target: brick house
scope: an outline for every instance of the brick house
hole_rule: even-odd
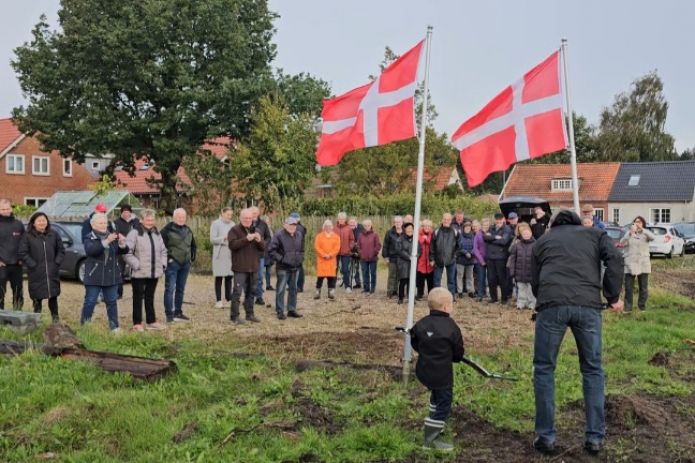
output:
[[[10,118],[0,119],[0,196],[9,198],[13,203],[38,207],[54,194],[59,191],[86,190],[95,180],[84,167],[71,159],[61,157],[57,150],[48,153],[41,150],[40,143],[35,137],[22,134]]]
[[[553,210],[560,208],[573,208],[573,194],[570,164],[516,164],[500,196],[500,200],[515,196],[528,196],[539,197],[547,200]],[[620,167],[620,163],[582,163],[577,165],[579,185],[579,198],[580,204],[591,204],[594,209],[594,214],[604,221],[611,220],[608,214],[609,202],[609,196]]]

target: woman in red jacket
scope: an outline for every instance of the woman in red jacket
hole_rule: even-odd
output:
[[[426,282],[428,294],[433,289],[434,267],[431,263],[430,254],[430,249],[433,232],[433,225],[431,220],[426,219],[421,222],[421,226],[418,238],[422,251],[417,264],[416,287],[417,289],[416,300],[421,300],[424,296],[424,288]]]

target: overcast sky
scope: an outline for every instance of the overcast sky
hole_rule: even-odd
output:
[[[695,36],[692,32],[695,1],[602,0],[475,1],[356,0],[270,0],[270,8],[279,14],[275,39],[279,52],[275,64],[290,73],[307,72],[327,80],[337,95],[367,82],[367,76],[376,73],[386,44],[401,54],[423,38],[428,24],[434,27],[430,81],[432,99],[440,115],[434,124],[438,130],[450,134],[501,90],[559,47],[560,39],[565,36],[569,40],[568,59],[571,96],[574,110],[595,123],[602,108],[611,104],[615,94],[628,90],[633,80],[655,69],[664,82],[665,94],[670,106],[666,128],[675,138],[678,151],[695,146],[695,86]],[[13,107],[24,102],[10,64],[14,48],[30,38],[30,30],[44,12],[52,24],[56,23],[59,0],[3,1],[3,14],[0,18],[0,116],[8,115]]]

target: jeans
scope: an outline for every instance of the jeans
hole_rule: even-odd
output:
[[[106,286],[99,286],[89,285],[85,287],[85,297],[81,313],[80,321],[81,325],[90,322],[100,293],[102,294],[106,305],[108,321],[111,330],[119,327],[117,306],[118,290],[118,285]]]
[[[266,264],[265,267],[265,274],[266,290],[268,287],[272,287],[271,282],[271,270],[273,265],[272,262],[270,264]]]
[[[183,313],[182,309],[185,287],[187,279],[191,266],[190,262],[182,265],[172,259],[169,262],[165,271],[165,280],[164,303],[165,313],[167,320]]]
[[[155,278],[132,278],[131,283],[133,294],[133,312],[132,317],[133,321],[133,325],[137,325],[142,324],[142,309],[144,301],[146,323],[151,324],[156,322],[156,318],[154,304],[154,297],[159,279]]]
[[[452,295],[456,296],[456,264],[455,262],[451,264],[443,267],[435,266],[434,273],[434,287],[440,287],[443,274],[445,269],[447,274],[447,288]]]
[[[387,296],[390,297],[397,294],[399,281],[398,276],[397,261],[397,257],[390,257],[389,260],[388,272],[387,287]]]
[[[429,419],[443,422],[447,419],[450,413],[453,397],[453,386],[447,388],[430,390]]]
[[[420,298],[424,297],[425,283],[427,286],[427,290],[428,294],[434,287],[434,272],[424,273],[418,271],[416,274],[416,297]]]
[[[11,265],[13,264],[0,267],[0,310],[4,309],[4,300],[6,292],[6,286],[8,281],[9,281],[13,296],[12,299],[12,304],[13,310],[22,310],[24,301],[23,292],[23,270],[21,265]]]
[[[352,270],[352,258],[350,254],[346,256],[339,256],[340,264],[340,268],[343,281],[342,282],[342,286],[346,288],[351,288],[352,286],[351,276]]]
[[[305,281],[304,268],[302,264],[297,271],[297,290],[303,292],[304,288]],[[268,281],[270,281],[269,278]]]
[[[230,318],[233,320],[237,320],[239,316],[239,309],[241,301],[241,297],[242,291],[245,295],[244,306],[246,317],[253,315],[254,299],[255,288],[257,287],[257,272],[234,272],[233,283],[233,288],[231,300],[231,309]]]
[[[506,302],[511,296],[511,288],[509,285],[509,279],[506,267],[506,260],[498,259],[491,259],[487,261],[487,272],[489,287],[491,301],[498,301],[497,292],[497,287],[500,286],[501,298],[502,302]]]
[[[601,363],[602,342],[601,338],[602,324],[601,310],[577,306],[560,306],[545,309],[537,314],[535,325],[533,368],[535,401],[536,410],[535,429],[538,436],[548,442],[554,442],[556,434],[554,423],[555,400],[554,375],[558,354],[567,326],[571,329],[576,342],[582,376],[586,418],[585,440],[599,444],[603,440],[605,433],[604,398],[604,374]]]
[[[255,297],[262,300],[264,292],[263,280],[265,272],[265,258],[261,257],[259,261],[259,266],[257,274],[257,280],[256,284]]]
[[[287,308],[288,312],[296,312],[297,300],[297,275],[298,269],[282,269],[278,267],[277,272],[276,305],[276,311],[278,315],[285,313],[285,291],[288,290],[288,295]]]
[[[628,311],[632,309],[633,303],[633,297],[635,278],[636,276],[639,288],[638,305],[639,310],[645,310],[648,297],[648,280],[649,274],[644,273],[639,275],[625,274],[625,310]]]
[[[480,264],[475,264],[474,269],[476,281],[475,282],[475,294],[477,298],[481,298],[485,297],[486,293],[487,281],[487,266]]]
[[[376,286],[376,280],[377,262],[375,261],[371,262],[361,261],[362,278],[363,282],[363,288],[364,292],[374,293]]]

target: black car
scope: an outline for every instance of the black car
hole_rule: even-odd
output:
[[[82,242],[81,237],[82,224],[77,222],[52,222],[51,226],[60,236],[63,242],[65,249],[65,257],[60,268],[59,273],[61,277],[76,279],[83,283],[84,279],[84,267],[86,255]]]
[[[517,196],[515,197],[510,197],[500,201],[499,206],[502,213],[507,217],[511,212],[515,212],[519,217],[520,221],[528,223],[534,216],[534,209],[537,207],[541,207],[549,218],[553,215],[548,201],[541,198],[521,196]]]
[[[686,253],[695,253],[695,222],[685,222],[674,225],[674,227],[681,235],[685,242],[684,249]]]

